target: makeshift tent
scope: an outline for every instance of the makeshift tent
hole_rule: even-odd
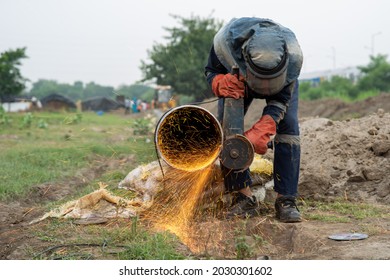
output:
[[[76,109],[76,104],[70,99],[66,97],[56,93],[47,96],[41,99],[41,101],[43,109],[54,110],[67,110]]]
[[[94,97],[96,98],[91,98],[86,100],[82,102],[82,110],[85,111],[89,110],[94,111],[104,111],[106,112],[111,110],[115,110],[123,106],[123,105],[110,98],[104,97]]]

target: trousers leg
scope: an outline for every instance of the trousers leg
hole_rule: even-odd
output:
[[[275,137],[274,166],[274,190],[281,195],[289,195],[296,196],[298,193],[298,185],[300,165],[300,154],[301,156],[300,142],[298,118],[298,83],[296,83],[288,108],[284,117],[280,122],[277,128],[277,133]]]

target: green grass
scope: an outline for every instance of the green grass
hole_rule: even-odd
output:
[[[315,220],[324,222],[339,223],[346,223],[350,222],[350,218],[341,216],[324,213],[309,213],[305,215],[305,218],[309,220]]]
[[[155,233],[151,234],[146,231],[141,231],[135,235],[130,238],[126,243],[127,249],[122,252],[118,253],[118,258],[124,260],[176,260],[185,259],[187,257],[177,251],[177,247],[179,242],[177,237],[167,232]]]
[[[147,162],[155,159],[153,140],[146,143],[145,138],[152,140],[153,135],[134,137],[130,128],[132,120],[123,118],[123,116],[112,114],[105,114],[101,116],[91,113],[83,113],[80,120],[75,122],[71,120],[79,118],[75,113],[33,113],[32,121],[30,127],[23,127],[19,124],[23,122],[25,114],[7,114],[12,123],[5,125],[0,125],[0,201],[20,195],[26,194],[32,186],[46,182],[54,182],[74,175],[76,171],[94,165],[97,157],[101,163],[105,159],[126,157],[130,155],[136,155],[138,163]],[[47,128],[38,128],[40,119],[47,123]],[[125,173],[115,175],[116,179]]]
[[[317,220],[327,222],[342,222],[346,223],[350,222],[354,220],[363,220],[367,218],[379,218],[390,217],[389,210],[388,208],[378,205],[369,204],[365,203],[353,203],[348,201],[342,200],[338,200],[334,202],[316,202],[310,201],[306,202],[302,209],[304,213],[305,218],[312,220]]]
[[[10,200],[27,195],[35,185],[46,183],[66,182],[82,170],[97,170],[100,166],[114,162],[117,166],[106,170],[64,199],[68,201],[78,198],[98,188],[100,182],[109,185],[110,191],[128,198],[135,194],[115,187],[136,166],[156,160],[152,134],[133,135],[133,120],[114,114],[106,114],[99,116],[93,113],[84,113],[80,115],[73,113],[54,113],[40,112],[28,117],[28,126],[24,114],[7,114],[9,122],[0,124],[0,200]],[[110,221],[108,225],[96,225],[80,226],[73,224],[72,220],[49,219],[30,228],[31,233],[41,244],[39,248],[26,248],[32,259],[88,259],[92,258],[109,259],[182,259],[187,258],[176,250],[180,243],[177,237],[167,232],[150,232],[140,225],[137,219],[131,221],[124,219]],[[44,208],[51,209],[65,202],[63,200],[47,202]]]
[[[96,258],[100,259],[135,260],[172,260],[187,259],[191,257],[177,250],[180,242],[176,236],[167,232],[156,232],[152,233],[145,228],[139,221],[136,216],[130,220],[117,220],[106,225],[94,225],[80,226],[76,225],[70,220],[65,220],[51,219],[44,222],[46,223],[33,233],[35,237],[44,244],[40,249],[36,249],[30,248],[29,253],[32,259],[85,259]]]
[[[28,186],[55,180],[60,177],[67,176],[82,166],[86,164],[85,158],[81,149],[69,147],[61,149],[50,147],[51,148],[35,147],[14,147],[1,155],[0,168],[0,197],[4,198],[9,196],[21,194],[28,190]]]
[[[373,91],[368,91],[360,92],[356,97],[352,97],[342,92],[327,92],[322,94],[317,100],[336,99],[338,99],[346,103],[351,103],[355,102],[362,101],[368,98],[377,96],[381,93],[378,91]],[[300,93],[300,99],[303,100],[309,100],[307,101],[313,100],[312,96],[308,95],[307,93],[303,92],[304,93]]]

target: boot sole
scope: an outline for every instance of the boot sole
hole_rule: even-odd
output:
[[[300,218],[296,218],[282,219],[278,216],[276,216],[276,219],[280,221],[280,222],[289,223],[301,222],[303,220]]]
[[[286,223],[293,223],[302,222],[302,220],[300,219],[285,219],[287,220],[277,219],[281,222]]]

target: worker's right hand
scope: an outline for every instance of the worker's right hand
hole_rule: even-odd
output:
[[[212,89],[214,93],[217,97],[221,97],[226,98],[228,97],[238,99],[244,97],[244,93],[245,87],[244,82],[240,80],[235,76],[229,73],[225,75],[223,74],[219,74],[215,76],[212,82]]]

